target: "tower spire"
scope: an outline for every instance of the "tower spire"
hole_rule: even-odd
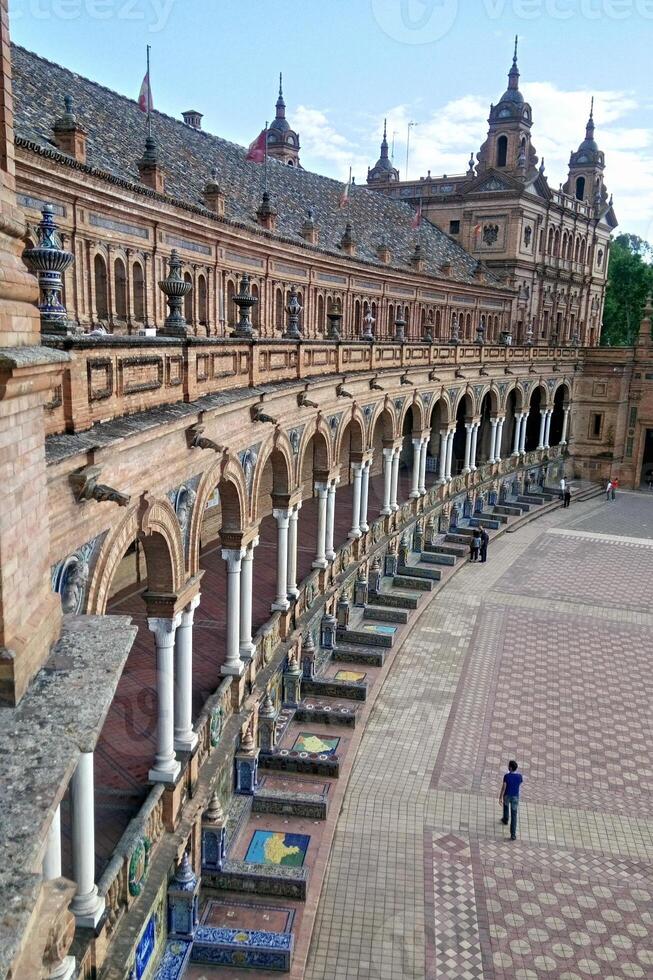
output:
[[[590,113],[586,128],[586,139],[590,140],[594,139],[595,126],[593,114],[594,110],[594,98],[592,95]]]
[[[276,104],[276,118],[285,118],[285,111],[286,107],[285,102],[283,97],[282,80],[282,74],[280,71],[279,78],[279,91],[278,98]]]
[[[514,54],[511,68],[508,75],[509,81],[509,90],[518,90],[519,86],[519,79],[520,75],[517,62],[518,54],[518,34],[515,38]]]

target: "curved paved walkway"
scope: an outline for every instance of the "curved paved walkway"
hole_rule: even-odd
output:
[[[650,597],[653,574],[653,498],[623,492],[613,504],[598,499],[547,515],[493,543],[487,566],[465,566],[430,604],[407,637],[369,719],[339,819],[311,945],[306,980],[445,978],[452,980],[573,980],[653,977],[653,762],[652,758],[653,618]],[[525,778],[518,841],[511,843],[499,822],[498,791],[507,758],[517,757]]]

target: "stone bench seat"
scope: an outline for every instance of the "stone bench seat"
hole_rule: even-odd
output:
[[[381,622],[386,622],[396,624],[406,624],[408,621],[408,611],[405,609],[401,609],[389,607],[381,607],[369,604],[365,608],[363,614],[364,620],[375,620]]]
[[[293,933],[277,933],[260,930],[252,930],[232,928],[220,928],[202,925],[197,928],[194,938],[191,956],[191,962],[198,964],[264,971],[290,972],[293,947]]]
[[[275,865],[254,864],[239,860],[224,859],[220,871],[203,871],[203,885],[208,888],[212,887],[222,891],[233,891],[251,894],[267,895],[291,898],[305,902],[308,882],[308,872],[306,868],[286,867]]]

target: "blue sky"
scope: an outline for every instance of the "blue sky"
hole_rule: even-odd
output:
[[[12,36],[16,42],[136,99],[144,71],[145,44],[152,44],[152,84],[155,107],[176,116],[189,107],[204,112],[204,128],[240,143],[249,143],[273,112],[279,71],[283,70],[288,119],[300,132],[303,165],[335,177],[345,177],[351,163],[358,181],[364,181],[367,165],[376,162],[383,118],[387,115],[389,134],[395,133],[395,162],[404,176],[407,122],[419,123],[411,132],[409,176],[464,172],[471,150],[477,151],[485,135],[488,107],[505,89],[515,33],[520,35],[521,86],[534,111],[533,141],[554,186],[565,179],[569,153],[583,138],[591,93],[596,96],[597,138],[607,157],[606,184],[613,193],[621,228],[653,239],[653,100],[650,94],[650,50],[653,39],[653,0],[349,0],[32,0],[10,0]]]

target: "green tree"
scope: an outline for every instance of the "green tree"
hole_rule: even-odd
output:
[[[653,268],[649,263],[653,255],[653,250],[648,242],[635,235],[621,234],[613,240],[610,253],[610,261],[604,311],[601,344],[607,346],[632,346],[637,337],[647,296],[653,289]]]

